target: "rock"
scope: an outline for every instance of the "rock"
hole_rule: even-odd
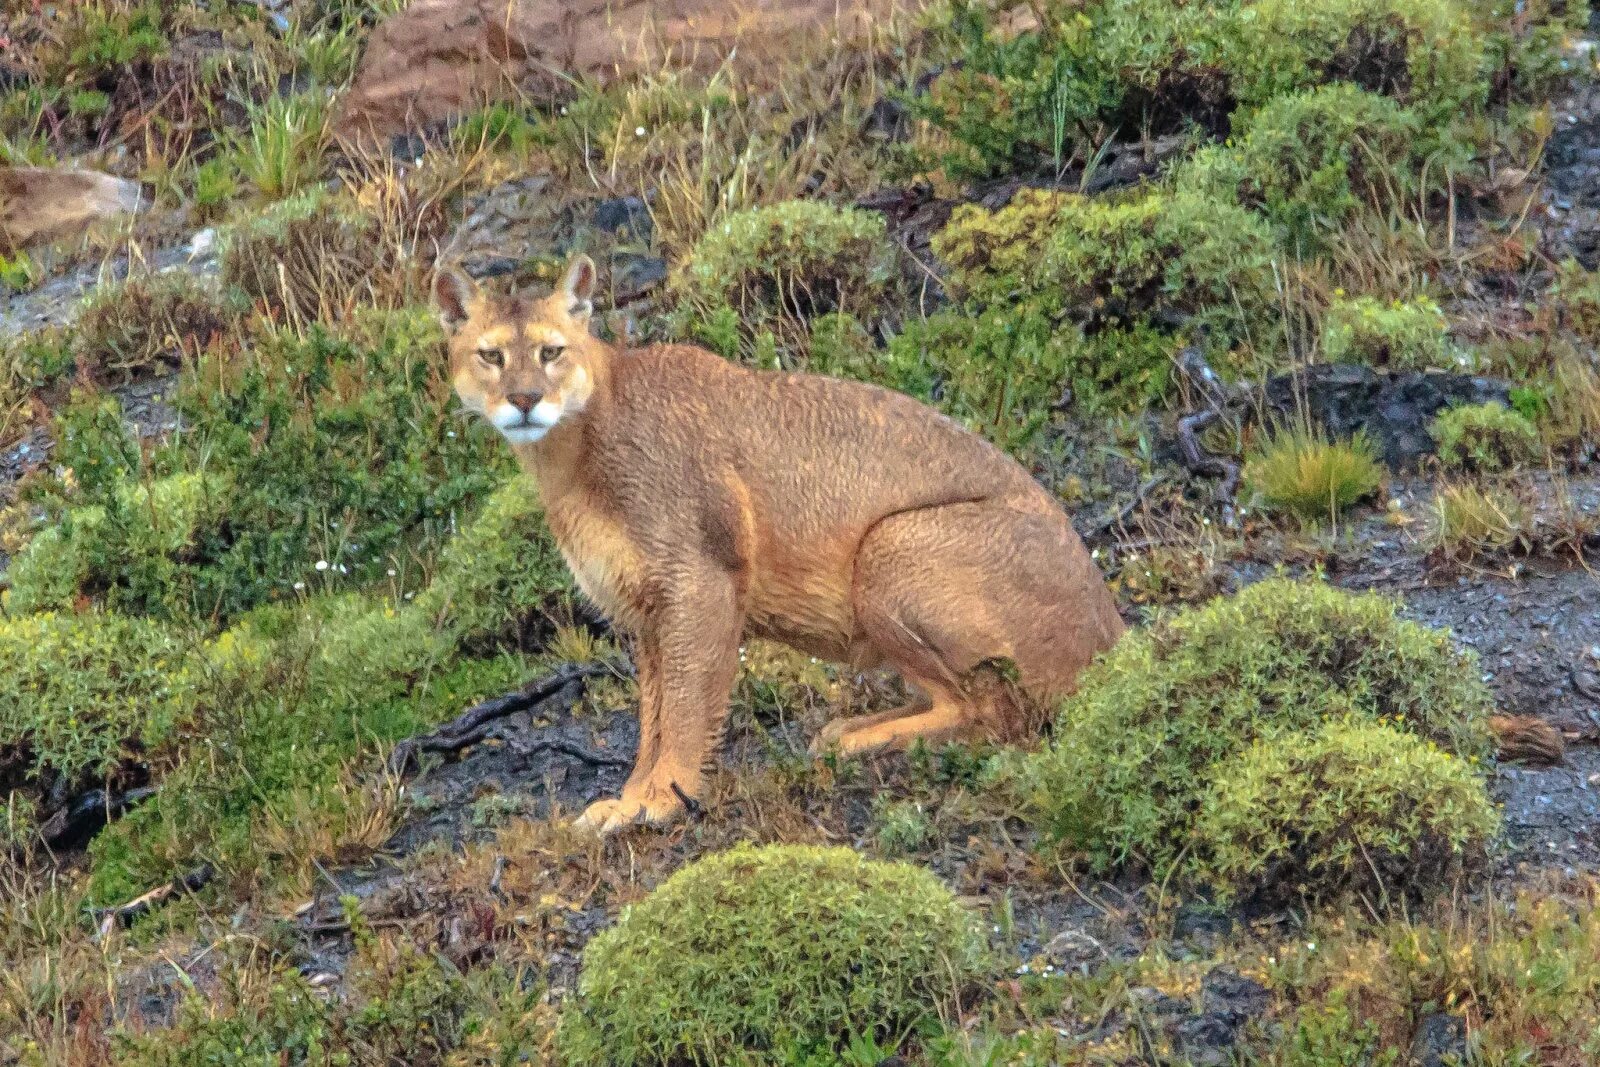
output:
[[[602,82],[659,66],[669,53],[677,65],[713,66],[731,57],[752,71],[792,54],[798,40],[834,35],[843,41],[856,39],[878,18],[903,5],[899,0],[415,0],[375,28],[334,124],[335,134],[348,140],[386,142],[395,135],[435,126],[499,98],[545,103],[566,96],[577,78]]]
[[[1422,1020],[1410,1050],[1409,1063],[1414,1067],[1456,1067],[1467,1062],[1469,1051],[1464,1020],[1458,1016],[1442,1013],[1428,1016]]]
[[[1202,1002],[1206,1012],[1227,1016],[1239,1023],[1265,1013],[1271,1001],[1270,991],[1259,982],[1225,966],[1219,966],[1212,969],[1202,981]]]
[[[1436,446],[1427,429],[1435,414],[1450,404],[1509,403],[1510,384],[1504,380],[1447,372],[1408,372],[1382,371],[1366,366],[1346,364],[1315,364],[1301,371],[1270,378],[1264,387],[1267,406],[1278,419],[1292,420],[1304,411],[1330,435],[1344,439],[1364,429],[1387,465],[1396,470],[1414,469],[1420,459],[1433,453]]]
[[[1058,934],[1043,947],[1042,954],[1048,964],[1060,970],[1076,971],[1085,975],[1089,974],[1095,967],[1108,959],[1108,953],[1100,942],[1081,929],[1071,928]]]
[[[66,168],[20,167],[0,167],[0,253],[8,254],[34,244],[75,236],[94,224],[140,210],[144,203],[140,184],[98,172]]]
[[[1168,1026],[1166,1032],[1177,1062],[1189,1067],[1225,1067],[1238,1061],[1232,1050],[1237,1040],[1238,1024],[1224,1015],[1216,1013],[1204,1014],[1182,1019]]]
[[[1564,759],[1565,745],[1561,732],[1543,720],[1529,715],[1494,715],[1489,718],[1488,726],[1496,738],[1500,758],[1505,761],[1544,765],[1560,763]]]

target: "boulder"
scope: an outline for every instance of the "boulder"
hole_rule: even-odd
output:
[[[432,129],[493,100],[512,99],[546,102],[565,96],[577,79],[608,80],[659,66],[669,58],[677,65],[714,65],[735,54],[750,70],[791,53],[797,40],[836,36],[842,40],[857,39],[878,18],[912,5],[912,0],[415,0],[375,28],[335,122],[335,134],[348,141],[382,143],[418,130]]]
[[[75,236],[96,223],[140,210],[144,202],[139,184],[99,172],[64,168],[22,167],[0,167],[0,255],[35,244]]]

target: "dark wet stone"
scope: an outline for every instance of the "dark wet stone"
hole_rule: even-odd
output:
[[[617,235],[627,230],[636,240],[648,240],[653,231],[653,223],[647,207],[639,197],[627,196],[599,201],[595,206],[591,219],[593,227]]]
[[[1177,1061],[1189,1067],[1224,1067],[1235,1062],[1233,1047],[1237,1041],[1239,1021],[1223,1013],[1207,1013],[1178,1021],[1169,1026],[1167,1032]]]
[[[1424,1017],[1409,1051],[1411,1067],[1455,1067],[1466,1062],[1468,1051],[1465,1021],[1458,1016],[1441,1013]]]
[[[396,134],[390,141],[390,154],[400,160],[418,160],[427,152],[428,142],[422,134],[413,132]]]
[[[1101,943],[1081,929],[1073,928],[1062,931],[1045,944],[1042,954],[1048,963],[1059,969],[1076,971],[1086,974],[1108,959],[1107,951]]]
[[[1272,1000],[1270,991],[1258,981],[1240,974],[1230,967],[1220,966],[1210,971],[1202,981],[1202,1001],[1206,1012],[1232,1017],[1239,1023],[1264,1013]]]
[[[1432,454],[1436,446],[1427,429],[1435,414],[1451,404],[1509,403],[1510,384],[1504,380],[1447,372],[1395,372],[1348,364],[1317,364],[1297,373],[1276,376],[1266,383],[1266,402],[1279,419],[1292,419],[1303,410],[1330,435],[1344,439],[1362,430],[1370,437],[1387,465],[1396,470],[1414,469],[1421,458]]]
[[[618,252],[610,261],[611,284],[616,302],[620,304],[636,299],[666,280],[668,273],[668,264],[661,257]]]

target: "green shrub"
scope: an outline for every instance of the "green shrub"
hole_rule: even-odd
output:
[[[865,313],[877,308],[892,282],[894,259],[882,216],[859,209],[837,207],[817,201],[797,200],[731,214],[702,237],[673,278],[672,287],[679,304],[678,327],[723,349],[727,346],[725,322],[737,323],[742,350],[748,357],[760,332],[772,331],[783,344],[795,344],[804,338],[808,321],[833,312]]]
[[[1165,877],[1193,847],[1195,822],[1216,772],[1259,739],[1269,742],[1341,720],[1385,722],[1466,760],[1489,754],[1485,722],[1492,704],[1473,657],[1454,648],[1446,635],[1397,618],[1395,602],[1375,595],[1352,595],[1320,584],[1271,579],[1198,608],[1179,611],[1145,632],[1132,633],[1081,677],[1079,691],[1061,707],[1050,747],[1020,760],[1014,771],[1025,805],[1048,834],[1079,850],[1101,871],[1132,862]]]
[[[1352,214],[1362,207],[1406,211],[1413,207],[1421,125],[1414,115],[1392,99],[1345,84],[1334,84],[1275,99],[1239,124],[1232,144],[1203,147],[1182,169],[1176,182],[1263,212],[1272,222],[1283,246],[1302,254],[1320,249],[1330,234],[1338,233]]]
[[[1384,470],[1367,438],[1359,433],[1348,442],[1330,442],[1307,428],[1293,427],[1274,434],[1248,455],[1242,472],[1244,485],[1256,504],[1272,511],[1288,514],[1309,525],[1338,519],[1340,513],[1352,505],[1373,495],[1382,485]]]
[[[1173,339],[1144,325],[1131,329],[1108,328],[1090,335],[1071,324],[1060,325],[1032,304],[1015,308],[996,308],[966,314],[948,311],[908,323],[903,332],[892,339],[875,379],[929,402],[1010,450],[1025,446],[1069,395],[1081,409],[1135,409],[1165,396],[1169,388]]]
[[[1350,893],[1406,895],[1480,859],[1499,822],[1479,768],[1407,733],[1377,722],[1340,722],[1312,734],[1257,740],[1248,750],[1215,766],[1194,823],[1194,853],[1188,869],[1197,880],[1225,894],[1275,902]]]
[[[1495,472],[1537,461],[1544,452],[1537,427],[1526,417],[1498,403],[1453,406],[1439,412],[1429,429],[1435,440],[1440,461],[1448,468],[1484,473]]]
[[[0,619],[0,789],[9,795],[21,790],[47,792],[59,785],[65,797],[96,781],[116,778],[126,761],[148,758],[194,711],[196,687],[186,648],[172,632],[156,624],[111,614],[43,614]]]
[[[1145,131],[1168,132],[1193,124],[1220,133],[1237,105],[1259,106],[1293,91],[1345,81],[1416,107],[1430,122],[1441,124],[1484,103],[1489,91],[1483,63],[1483,31],[1448,0],[1339,0],[1311,5],[1294,0],[1237,0],[1201,5],[1174,0],[1095,0],[1081,5],[963,2],[951,5],[941,24],[944,48],[954,59],[925,95],[910,100],[916,113],[946,134],[950,143],[940,162],[957,178],[1017,173],[1060,173],[1069,161],[1089,159],[1109,139],[1133,140]],[[1018,34],[1008,30],[1026,15],[1029,26]]]
[[[570,580],[567,568],[544,523],[537,487],[529,477],[517,474],[486,499],[472,523],[443,546],[436,574],[427,588],[417,596],[412,610],[428,618],[440,618],[457,643],[469,649],[481,650],[505,643],[515,647],[530,647],[535,636],[548,636],[552,618],[568,595]]]
[[[1327,310],[1322,337],[1323,356],[1326,361],[1356,363],[1402,370],[1453,369],[1471,364],[1467,356],[1450,342],[1445,315],[1434,301],[1426,297],[1385,302],[1367,295],[1353,298],[1337,297]]]
[[[557,1040],[566,1064],[629,1065],[735,1061],[749,1051],[782,1063],[804,1054],[828,1055],[845,1037],[870,1029],[892,1037],[948,1006],[984,970],[984,943],[973,918],[930,872],[908,865],[871,861],[845,848],[742,845],[684,867],[587,945],[576,996],[564,1011]]]
[[[92,597],[111,609],[137,614],[163,614],[182,579],[183,562],[194,550],[200,529],[219,520],[218,503],[227,496],[226,486],[215,476],[182,473],[148,483],[126,482],[117,486],[105,503],[68,508],[49,526],[37,532],[7,570],[10,584],[3,603],[14,614],[71,607],[80,597]]]

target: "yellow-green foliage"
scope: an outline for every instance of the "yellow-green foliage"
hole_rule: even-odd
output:
[[[1540,458],[1543,450],[1537,428],[1529,419],[1497,402],[1478,405],[1453,406],[1438,413],[1430,428],[1437,445],[1437,453],[1442,463],[1449,468],[1486,473],[1499,471],[1534,462]]]
[[[428,618],[441,620],[457,643],[476,649],[502,642],[520,646],[536,633],[549,630],[551,617],[566,601],[570,584],[567,569],[546,527],[536,485],[526,475],[514,476],[486,499],[471,524],[444,545],[433,582],[417,596],[412,610]]]
[[[826,1056],[852,1035],[899,1037],[909,1027],[948,1008],[984,968],[984,942],[973,917],[929,871],[908,865],[869,860],[848,849],[801,846],[736,847],[680,870],[588,945],[576,996],[563,1014],[558,1042],[566,1064],[640,1065],[681,1063],[792,1062],[807,1054]]]
[[[1285,247],[1301,253],[1318,249],[1362,206],[1385,211],[1390,206],[1410,207],[1416,181],[1414,162],[1422,127],[1415,115],[1391,99],[1348,84],[1333,84],[1276,99],[1237,124],[1232,143],[1203,147],[1183,168],[1176,182],[1260,210],[1271,220]]]
[[[1465,560],[1481,553],[1506,551],[1527,544],[1531,525],[1528,506],[1510,490],[1461,482],[1440,486],[1433,502],[1434,521],[1431,537],[1433,547],[1453,558]]]
[[[1384,301],[1368,296],[1335,299],[1327,310],[1322,339],[1324,360],[1331,363],[1350,362],[1402,370],[1452,369],[1465,364],[1468,358],[1453,346],[1448,336],[1446,317],[1435,301],[1423,296],[1407,300]]]
[[[125,482],[116,486],[106,504],[93,504],[66,509],[55,523],[37,533],[11,563],[4,603],[8,611],[21,613],[72,606],[78,597],[91,594],[113,609],[155,614],[171,598],[179,573],[179,559],[194,548],[196,535],[206,521],[216,518],[224,489],[218,476],[193,473],[174,475],[149,483]]]
[[[1375,493],[1382,484],[1383,470],[1368,439],[1361,433],[1347,442],[1329,442],[1313,431],[1302,427],[1293,427],[1274,434],[1248,455],[1243,470],[1243,483],[1257,504],[1273,511],[1288,514],[1303,522],[1315,524],[1331,519],[1336,521],[1343,510]]]
[[[1130,863],[1164,876],[1200,842],[1194,833],[1207,790],[1220,771],[1258,739],[1296,744],[1330,721],[1384,722],[1466,760],[1488,754],[1485,724],[1492,703],[1472,657],[1455,649],[1446,635],[1397,618],[1395,602],[1377,595],[1352,595],[1318,583],[1272,579],[1195,609],[1178,612],[1144,632],[1132,633],[1082,676],[1079,691],[1061,707],[1050,747],[1019,761],[1015,778],[1032,816],[1048,833],[1083,853],[1101,871]]]
[[[1189,874],[1226,895],[1302,899],[1356,892],[1368,894],[1405,893],[1437,882],[1479,859],[1499,825],[1480,767],[1386,723],[1335,722],[1309,736],[1298,734],[1257,740],[1249,749],[1214,766],[1194,824]]]
[[[882,217],[875,213],[808,200],[795,200],[730,214],[701,238],[674,276],[672,286],[679,303],[679,325],[730,357],[741,351],[748,355],[758,334],[768,331],[785,344],[801,338],[810,319],[833,312],[868,314],[877,307],[892,281],[894,258]]]
[[[1271,237],[1263,222],[1238,206],[1188,191],[1148,191],[1124,198],[1095,197],[1030,190],[996,213],[972,204],[961,207],[933,242],[934,252],[950,267],[949,284],[954,293],[990,307],[1036,296],[1047,300],[1057,312],[1076,317],[1130,321],[1159,307],[1232,321],[1235,306],[1257,307],[1269,290]]]
[[[173,633],[157,624],[108,613],[70,614],[45,613],[0,620],[0,789],[48,788],[60,778],[71,789],[113,776],[124,761],[149,755],[193,712],[196,689],[186,646]]]

